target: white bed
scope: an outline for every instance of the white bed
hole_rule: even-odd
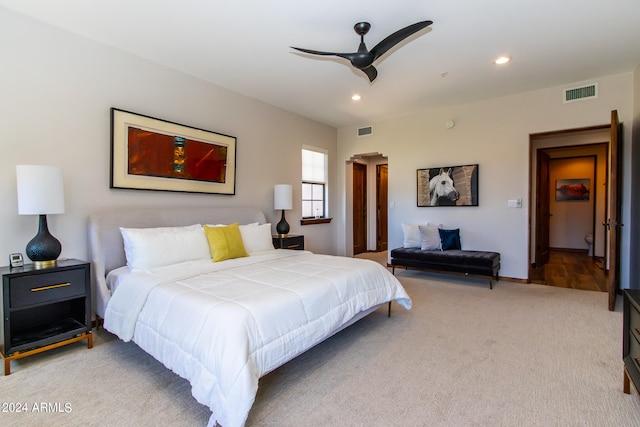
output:
[[[166,366],[191,383],[193,397],[212,410],[209,426],[235,427],[243,425],[255,398],[259,378],[388,302],[395,300],[407,309],[411,308],[411,300],[395,277],[379,264],[368,260],[312,254],[306,251],[274,250],[246,240],[246,236],[264,236],[265,220],[263,213],[253,208],[175,208],[94,213],[89,220],[90,251],[93,270],[94,311],[104,320],[105,328],[127,342],[131,340]],[[140,263],[134,260],[132,238],[128,234],[126,256],[120,226],[132,233],[144,229],[190,226],[194,224],[233,224],[255,224],[241,227],[249,256],[215,262],[209,259],[190,259],[168,264],[157,260],[166,254],[157,252]],[[179,251],[165,250],[181,256],[193,249],[188,245]],[[158,249],[141,246],[152,253]]]

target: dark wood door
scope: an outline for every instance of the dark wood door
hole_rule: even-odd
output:
[[[353,249],[354,255],[365,252],[367,248],[367,199],[366,195],[367,183],[366,177],[367,171],[366,165],[357,163],[353,163]]]
[[[537,150],[537,165],[536,174],[537,178],[536,193],[536,235],[535,258],[535,267],[538,268],[549,262],[549,247],[550,195],[549,168],[550,156],[542,150]]]
[[[376,227],[377,231],[376,250],[379,251],[383,251],[388,249],[388,165],[377,165],[377,175],[376,193],[377,199],[376,203],[377,209],[377,222]]]
[[[615,307],[616,295],[619,288],[620,248],[620,235],[622,225],[620,196],[621,184],[621,152],[622,144],[619,119],[616,109],[611,114],[610,145],[609,195],[608,202],[608,219],[605,225],[608,232],[609,241],[607,287],[609,298],[609,310],[613,311]]]

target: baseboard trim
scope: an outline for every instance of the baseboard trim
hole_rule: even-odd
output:
[[[503,280],[516,283],[527,284],[531,283],[529,279],[514,278],[510,277],[504,277],[500,276],[500,280]]]

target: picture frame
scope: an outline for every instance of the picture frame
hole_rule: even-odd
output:
[[[555,189],[555,201],[589,201],[590,197],[590,178],[579,178],[577,179],[557,179]]]
[[[452,206],[478,206],[478,164],[470,164],[470,165],[438,167],[417,169],[417,207],[423,207]]]
[[[235,195],[236,153],[237,141],[235,137],[172,122],[111,107],[111,161],[110,188],[167,191]]]

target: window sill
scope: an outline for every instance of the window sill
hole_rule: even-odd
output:
[[[301,218],[300,223],[302,226],[306,225],[319,224],[330,223],[332,219],[333,218],[305,218],[307,219],[302,219]]]

